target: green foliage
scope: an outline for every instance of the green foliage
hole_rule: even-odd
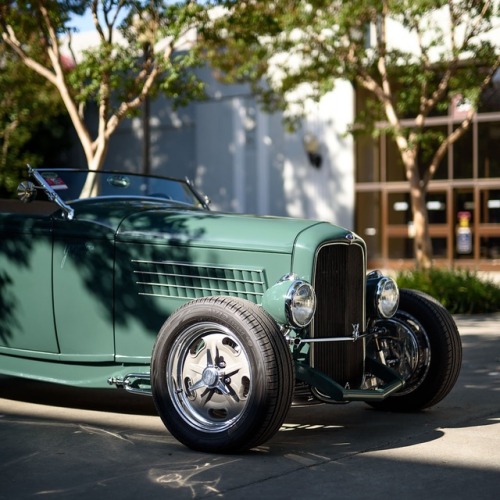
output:
[[[458,269],[450,270],[433,268],[428,270],[400,272],[396,277],[399,288],[407,288],[419,290],[432,296],[440,302],[453,314],[472,314],[500,312],[500,286],[493,281],[481,279],[474,271]]]
[[[89,168],[98,169],[103,165],[110,138],[122,121],[137,114],[147,96],[154,97],[160,93],[172,99],[175,105],[182,105],[205,96],[203,83],[197,79],[193,70],[203,62],[192,48],[194,29],[206,22],[207,6],[204,1],[183,0],[9,0],[0,4],[0,32],[7,50],[57,89],[81,143]],[[95,42],[83,51],[75,41],[75,29],[71,24],[72,15],[91,14],[95,28]],[[89,122],[86,107],[92,103],[98,111],[97,124]]]
[[[113,2],[109,2],[110,14],[120,12],[124,16],[120,23],[108,27],[103,23],[102,27],[104,35],[99,44],[84,51],[75,67],[70,71],[67,78],[75,100],[80,103],[95,102],[99,104],[110,97],[105,119],[116,113],[123,103],[133,101],[142,91],[145,83],[152,71],[159,70],[159,75],[151,84],[147,95],[154,97],[160,92],[173,99],[175,104],[185,104],[191,100],[203,97],[203,84],[194,77],[193,69],[202,63],[192,50],[176,51],[171,50],[196,22],[203,18],[204,8],[195,2],[178,2],[174,3],[159,1],[151,2],[123,1],[114,3],[114,11],[111,9]],[[131,108],[125,116],[130,116],[137,111]],[[156,48],[159,43],[164,45],[163,51]]]
[[[475,105],[479,95],[478,89],[491,67],[498,63],[499,47],[482,36],[490,32],[498,15],[494,5],[484,1],[442,0],[387,0],[383,2],[371,0],[287,0],[242,2],[237,0],[219,0],[212,3],[223,5],[228,10],[204,34],[208,47],[207,56],[211,62],[222,70],[227,81],[249,80],[258,89],[260,79],[260,88],[267,101],[285,107],[287,97],[304,84],[310,85],[313,96],[319,97],[332,88],[337,78],[344,78],[368,89],[368,98],[384,105],[391,101],[399,118],[414,117],[421,113],[426,117],[447,112],[451,98],[459,93]],[[396,44],[390,32],[396,22],[405,27],[412,43]],[[378,113],[371,121],[384,119],[383,108],[370,107]],[[383,26],[388,27],[388,39],[384,38]],[[271,90],[278,96],[273,100],[269,98]],[[221,42],[225,43],[225,50],[219,50]],[[442,79],[448,70],[451,78]],[[453,30],[453,44],[448,30]],[[474,61],[470,66],[463,61]]]
[[[37,166],[54,159],[61,150],[69,146],[68,124],[63,122],[64,110],[61,99],[53,86],[27,68],[0,44],[0,128],[0,197],[12,197],[20,180],[25,177],[27,163]]]

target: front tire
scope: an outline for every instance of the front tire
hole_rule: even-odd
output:
[[[431,297],[419,291],[403,289],[400,292],[400,304],[397,312],[392,318],[376,321],[375,326],[382,328],[386,332],[367,346],[369,355],[380,361],[380,357],[405,380],[405,386],[386,400],[370,404],[375,408],[394,411],[415,411],[433,406],[443,399],[452,389],[458,377],[461,368],[462,352],[461,342],[458,330],[452,317],[440,303]]]
[[[242,451],[262,444],[277,432],[285,418],[291,403],[294,384],[293,365],[289,348],[277,325],[262,308],[245,300],[227,297],[209,297],[195,300],[179,308],[165,323],[161,329],[153,350],[151,369],[151,379],[154,402],[165,425],[174,437],[187,446],[198,451],[221,453]]]

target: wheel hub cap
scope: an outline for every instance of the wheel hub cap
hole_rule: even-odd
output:
[[[209,389],[215,388],[219,379],[219,373],[216,367],[206,367],[203,372],[202,376],[202,380],[206,387],[211,388]]]

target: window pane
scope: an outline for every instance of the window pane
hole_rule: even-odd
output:
[[[368,259],[377,258],[381,256],[381,235],[380,208],[381,205],[379,192],[370,192],[366,193],[357,193],[356,204],[356,231],[365,241],[367,245],[367,254]]]
[[[444,224],[447,222],[446,199],[446,193],[428,193],[427,198],[427,205],[429,224]]]
[[[459,219],[466,216],[470,221],[474,221],[474,197],[472,189],[463,188],[455,190],[455,214],[457,218],[454,222],[455,224],[459,222]]]
[[[482,258],[493,259],[500,259],[500,237],[480,237],[480,254]]]
[[[481,203],[480,218],[480,222],[483,223],[493,224],[500,223],[500,190],[485,190],[481,192]]]
[[[495,112],[500,111],[500,88],[494,84],[489,87],[482,92],[479,108],[479,113],[491,112]],[[500,71],[498,70],[494,77],[494,81],[498,82],[498,78],[500,78]]]
[[[406,238],[390,237],[389,240],[389,259],[409,259],[413,258],[414,251],[413,246],[413,240],[410,238]]]
[[[389,259],[414,259],[414,243],[412,238],[392,237],[389,240]],[[433,257],[446,258],[447,254],[447,240],[443,236],[438,238],[432,238],[431,240],[433,251]]]
[[[458,179],[469,178],[473,178],[473,162],[472,129],[469,129],[453,146],[453,177]]]
[[[375,140],[371,137],[365,136],[358,136],[356,139],[356,146],[357,182],[380,182],[380,160],[379,141]]]
[[[500,156],[498,151],[500,142],[500,122],[496,122],[492,123],[478,123],[478,173],[479,177],[484,178],[500,177]]]
[[[433,251],[433,257],[438,258],[446,258],[447,256],[447,239],[443,237],[438,237],[440,238],[431,238],[431,242]]]
[[[386,167],[387,173],[387,181],[405,181],[406,179],[405,169],[402,161],[401,156],[393,138],[388,136],[386,137],[382,136],[381,140],[386,140],[386,153],[387,157],[386,161],[387,163]]]
[[[409,193],[390,193],[388,196],[388,220],[389,224],[408,224],[411,220],[411,214],[410,197]]]

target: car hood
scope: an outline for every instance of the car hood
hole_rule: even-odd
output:
[[[118,228],[116,235],[116,240],[122,242],[152,243],[157,244],[182,245],[211,248],[266,251],[270,252],[291,253],[298,236],[304,231],[309,228],[323,223],[315,221],[278,217],[266,217],[201,211],[195,210],[178,210],[170,209],[151,209],[131,214],[124,218]]]

